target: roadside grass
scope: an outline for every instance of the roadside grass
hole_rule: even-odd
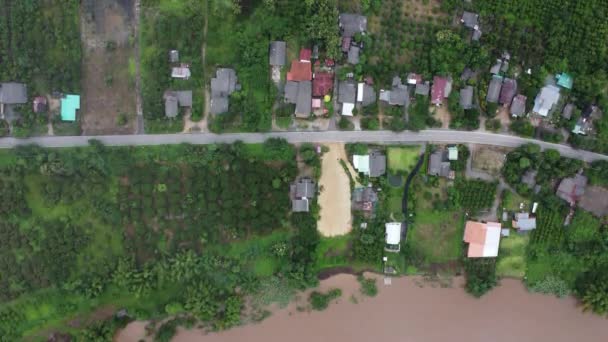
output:
[[[415,224],[410,226],[408,234],[408,243],[410,248],[417,254],[423,256],[425,264],[436,263],[442,263],[457,260],[462,256],[462,237],[464,229],[464,217],[460,212],[448,211],[430,211],[424,210],[417,213]]]
[[[526,252],[530,237],[529,234],[519,234],[512,231],[509,237],[502,238],[500,243],[499,256],[497,262],[496,271],[498,276],[518,278],[524,278],[526,271],[526,266],[527,262],[526,257]]]
[[[286,129],[288,129],[292,123],[292,118],[290,117],[277,117],[276,120],[276,125],[281,128]]]
[[[420,146],[407,146],[405,147],[388,147],[387,152],[388,163],[388,167],[391,173],[404,172],[408,173],[412,171],[417,162],[419,158],[420,152]]]

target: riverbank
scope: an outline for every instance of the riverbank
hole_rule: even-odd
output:
[[[551,296],[529,293],[520,281],[512,279],[504,279],[499,286],[479,300],[469,295],[462,289],[463,278],[454,278],[450,288],[442,288],[438,283],[425,281],[422,277],[393,278],[390,286],[383,285],[382,280],[378,278],[379,293],[377,297],[363,297],[359,292],[359,284],[353,275],[340,274],[322,281],[320,289],[341,288],[344,294],[326,310],[321,312],[297,311],[307,296],[300,295],[300,303],[293,303],[286,308],[278,310],[261,323],[243,326],[225,332],[205,334],[198,330],[180,330],[173,341],[180,342],[205,342],[276,341],[287,340],[291,342],[326,341],[338,341],[361,342],[375,340],[388,340],[437,342],[465,340],[469,342],[502,341],[562,341],[583,340],[587,342],[603,342],[608,340],[608,325],[605,318],[582,312],[575,299],[571,297],[561,299]],[[145,324],[134,322],[117,335],[116,342],[135,342],[142,338]]]

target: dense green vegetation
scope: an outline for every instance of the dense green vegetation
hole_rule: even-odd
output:
[[[147,148],[108,148],[96,143],[89,147],[60,150],[48,150],[27,146],[2,155],[0,193],[4,205],[0,211],[0,233],[3,238],[0,253],[0,271],[4,276],[0,280],[0,335],[13,339],[50,327],[63,327],[65,318],[76,315],[87,315],[96,309],[108,305],[119,305],[136,318],[187,312],[213,329],[224,329],[240,323],[245,296],[255,293],[281,293],[280,288],[303,288],[316,283],[316,250],[319,239],[316,227],[316,204],[312,214],[294,214],[289,221],[288,185],[295,176],[295,149],[281,140],[269,140],[263,145],[164,146]]]
[[[455,183],[455,187],[449,189],[449,195],[452,202],[464,209],[474,213],[482,209],[490,208],[493,204],[496,193],[496,183],[491,183],[480,180],[466,180],[459,178]]]
[[[326,309],[332,301],[338,298],[342,295],[342,291],[339,289],[330,289],[327,293],[323,293],[316,291],[314,291],[310,294],[309,299],[311,306],[313,310],[321,311]]]

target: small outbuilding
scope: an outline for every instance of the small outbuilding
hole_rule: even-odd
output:
[[[386,241],[385,250],[388,252],[400,252],[400,243],[401,237],[402,223],[398,222],[391,222],[385,224]]]

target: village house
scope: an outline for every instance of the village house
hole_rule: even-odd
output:
[[[533,108],[532,112],[544,117],[547,117],[555,108],[559,100],[560,96],[560,92],[558,87],[551,84],[549,84],[543,87],[535,99]]]
[[[322,103],[331,101],[331,94],[333,90],[334,84],[334,73],[327,71],[318,71],[313,74],[312,87],[312,108],[315,115],[319,115],[326,114],[327,110],[323,108]]]
[[[281,69],[285,66],[286,62],[286,43],[283,41],[274,41],[270,43],[269,50],[269,64],[271,67],[271,78],[274,83],[278,84],[281,79]]]
[[[527,99],[527,97],[521,94],[518,94],[513,100],[511,105],[510,112],[513,117],[520,117],[524,116],[526,112],[525,108]]]
[[[61,120],[64,121],[72,122],[76,121],[76,114],[80,107],[80,95],[67,94],[60,99]]]
[[[473,96],[474,90],[472,86],[466,86],[460,90],[460,95],[459,102],[461,107],[466,110],[473,108]]]
[[[448,149],[448,160],[451,161],[457,161],[458,159],[458,147],[454,145],[450,145],[452,146],[448,146],[447,151]]]
[[[501,90],[500,89],[499,103],[505,106],[505,107],[510,106],[517,92],[518,87],[517,86],[517,81],[513,79],[509,78],[505,78],[503,82]]]
[[[300,49],[299,60],[293,60],[291,64],[291,68],[289,72],[287,72],[287,81],[285,87],[285,102],[295,104],[295,108],[294,115],[298,118],[308,118],[312,111],[312,66],[310,61],[312,53],[310,49]]]
[[[442,105],[444,99],[449,97],[452,87],[452,80],[450,77],[446,77],[434,76],[433,81],[431,92],[431,103],[437,106]]]
[[[378,200],[378,196],[372,186],[365,187],[356,187],[353,191],[352,201],[351,206],[352,210],[361,211],[366,215],[371,214]]]
[[[399,76],[395,76],[392,81],[392,86],[391,90],[385,90],[381,89],[379,97],[380,101],[386,102],[390,105],[395,106],[401,106],[408,107],[410,102],[409,101],[409,94],[407,85],[403,84],[401,79]]]
[[[468,244],[467,258],[476,258],[497,257],[498,253],[501,235],[501,224],[496,222],[490,222],[486,223],[471,221],[466,222],[463,241]]]
[[[361,104],[363,107],[368,106],[376,102],[376,93],[373,87],[368,84],[363,82],[359,82],[357,86],[357,102]]]
[[[572,133],[583,135],[589,134],[593,129],[593,119],[601,119],[601,112],[597,106],[592,106],[587,107],[581,114],[574,127]]]
[[[353,166],[358,172],[370,177],[378,177],[384,175],[386,172],[386,156],[378,151],[372,151],[367,155],[353,155]]]
[[[444,150],[440,149],[432,153],[429,157],[428,167],[427,171],[429,175],[447,178],[450,179],[455,179],[455,171],[451,170],[451,166],[448,153]]]
[[[234,69],[226,68],[220,68],[216,70],[216,77],[211,79],[211,93],[210,110],[211,114],[221,114],[227,112],[229,108],[229,96],[234,92],[240,90],[240,84],[237,83],[237,77]]]
[[[172,63],[178,63],[179,61],[179,54],[178,50],[170,50],[169,53],[169,62]]]
[[[363,46],[355,41],[354,38],[356,34],[364,34],[367,29],[367,17],[357,14],[343,13],[339,15],[339,25],[342,38],[342,42],[341,45],[343,53],[346,53],[348,63],[355,65],[359,63],[359,59],[360,51]]]
[[[48,109],[48,101],[46,97],[44,96],[38,96],[34,98],[33,103],[32,109],[34,113],[43,113],[47,111]]]
[[[472,30],[473,31],[472,38],[473,41],[478,41],[480,38],[482,33],[479,27],[479,15],[475,13],[464,11],[460,21],[464,24],[464,26]]]
[[[309,212],[310,209],[309,200],[315,197],[316,193],[316,185],[312,179],[308,178],[301,178],[295,182],[290,185],[290,197],[292,201],[292,212]]]
[[[166,90],[163,96],[165,103],[165,113],[166,117],[171,118],[175,118],[178,114],[178,107],[192,108],[192,90],[176,91]]]
[[[562,117],[567,120],[570,120],[576,108],[575,104],[569,103],[564,106],[564,107],[561,114]]]
[[[357,98],[357,84],[352,80],[341,81],[338,85],[338,102],[342,104],[341,115],[346,116],[353,116],[353,112]]]
[[[531,217],[529,213],[515,213],[514,218],[512,221],[512,227],[520,232],[528,232],[532,230],[536,229],[536,217]]]
[[[189,79],[191,76],[191,72],[188,64],[182,64],[179,66],[172,67],[171,77],[173,78],[182,79]]]
[[[573,86],[573,80],[572,76],[566,73],[563,73],[556,75],[557,85],[561,87],[566,89],[571,90]]]
[[[580,174],[577,174],[573,177],[564,178],[560,183],[557,190],[556,195],[567,202],[572,206],[576,203],[585,192],[586,187],[588,182],[587,177]]]
[[[27,89],[25,84],[12,82],[6,83],[0,83],[0,116],[4,117],[5,106],[9,105],[13,105],[24,104],[27,102]]]
[[[402,227],[402,223],[398,222],[391,222],[385,224],[386,241],[385,247],[385,251],[398,253],[400,250],[400,244]]]
[[[497,103],[499,99],[500,94],[502,87],[503,80],[502,76],[497,75],[493,75],[491,80],[489,84],[486,96],[486,101],[489,103]]]
[[[409,73],[407,76],[407,84],[412,85],[416,85],[422,83],[423,79],[422,80],[422,75],[414,73]]]
[[[425,97],[429,95],[430,88],[430,84],[427,80],[426,82],[416,84],[415,90],[415,94],[425,96]]]

